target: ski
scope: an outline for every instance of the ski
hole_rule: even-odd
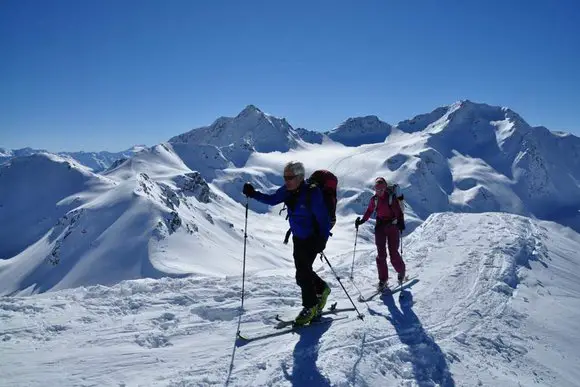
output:
[[[329,308],[318,315],[319,316],[310,323],[316,322],[320,317],[331,314],[335,314],[341,312],[350,311],[354,311],[354,308],[337,308],[337,304],[335,301]],[[276,326],[276,329],[281,329],[288,326],[293,325],[294,320],[286,320],[282,318],[277,314],[274,319],[279,322]]]
[[[237,334],[236,346],[241,346],[254,341],[279,336],[290,333],[296,333],[309,328],[317,326],[323,324],[329,324],[335,321],[346,319],[349,317],[347,316],[342,316],[338,317],[323,317],[319,319],[311,321],[308,325],[294,326],[291,324],[284,329],[279,329],[274,332],[265,334],[258,336],[250,336],[242,335],[239,331]]]
[[[362,295],[358,297],[359,302],[367,302],[371,300],[377,296],[377,295],[389,292],[392,294],[396,293],[402,290],[412,286],[419,281],[416,276],[412,276],[414,277],[406,278],[402,284],[398,284],[393,288],[386,287],[380,290],[376,290],[372,293],[366,296],[362,296]]]
[[[273,327],[277,330],[275,332],[253,337],[244,335],[237,331],[237,345],[240,346],[252,341],[279,336],[289,333],[298,332],[306,328],[322,324],[327,324],[335,321],[349,318],[349,316],[333,316],[341,312],[351,311],[355,311],[355,308],[337,308],[337,303],[335,302],[307,325],[295,326],[294,324],[294,320],[286,320],[278,315],[275,316],[275,320],[278,324]],[[331,317],[328,315],[334,315]]]

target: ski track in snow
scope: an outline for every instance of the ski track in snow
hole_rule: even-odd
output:
[[[233,385],[254,386],[392,386],[565,385],[555,372],[529,356],[539,338],[525,328],[528,316],[519,305],[526,300],[517,294],[522,285],[541,296],[549,293],[532,274],[551,265],[547,246],[548,230],[525,218],[495,214],[457,216],[443,213],[433,216],[404,241],[404,251],[409,274],[418,276],[419,282],[402,292],[375,298],[366,304],[354,301],[366,320],[355,319],[356,312],[340,313],[350,318],[236,346],[235,336],[239,323],[242,334],[253,337],[275,333],[275,314],[291,319],[300,308],[299,292],[291,274],[246,277],[244,313],[240,314],[241,277],[203,277],[148,279],[122,282],[111,287],[97,285],[25,297],[3,297],[0,301],[0,349],[3,355],[0,371],[8,385],[29,386],[62,385],[86,386],[97,385],[131,386],[136,385],[193,386]],[[374,249],[363,243],[357,255],[354,278],[358,289],[369,291],[375,283]],[[329,258],[354,300],[359,296],[349,279],[352,252]],[[316,267],[333,288],[328,302],[338,301],[338,308],[351,306],[328,266],[317,263]]]

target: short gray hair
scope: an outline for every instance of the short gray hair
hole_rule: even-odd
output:
[[[290,161],[285,165],[284,170],[284,171],[288,170],[292,172],[294,175],[304,177],[305,173],[305,169],[303,164],[301,162],[295,161]]]

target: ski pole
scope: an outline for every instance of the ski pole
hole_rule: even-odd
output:
[[[322,251],[321,253],[321,257],[325,257],[324,258],[334,274],[339,283],[349,299],[356,311],[358,315],[357,317],[362,320],[363,320],[364,316],[365,315],[361,314],[356,306],[348,293],[342,283],[340,279],[334,270],[332,266],[326,256]]]
[[[239,316],[236,336],[238,339],[241,338],[240,331],[240,327],[243,310],[244,302],[244,297],[245,275],[246,253],[247,229],[248,213],[249,201],[249,197],[246,195],[245,214],[244,239],[243,260],[243,272],[242,279],[241,302],[241,307]],[[232,360],[233,363],[233,357]]]
[[[400,232],[400,236],[401,252],[401,259],[403,256],[403,244],[402,233],[403,233],[401,229]]]
[[[241,308],[243,312],[244,298],[244,294],[245,276],[246,254],[247,229],[248,215],[249,197],[246,197],[245,212],[245,217],[244,238],[243,260],[243,274],[242,281],[241,302]]]
[[[358,227],[357,225],[356,230],[354,246],[353,255],[353,259],[352,263],[350,279],[353,280],[353,273],[355,256],[357,243],[358,233]]]

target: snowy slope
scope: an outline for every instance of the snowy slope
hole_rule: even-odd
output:
[[[0,228],[2,243],[0,253],[4,261],[0,261],[0,294],[27,294],[93,284],[111,285],[123,280],[148,277],[179,276],[192,273],[208,275],[221,275],[236,272],[239,260],[239,246],[243,237],[240,225],[243,215],[238,209],[238,205],[216,188],[211,188],[201,174],[188,168],[168,144],[162,144],[140,153],[100,175],[95,175],[86,168],[55,155],[37,155],[15,159],[0,168],[0,218],[4,227]],[[274,254],[264,252],[248,267],[253,270],[288,266],[291,262]]]
[[[138,145],[121,152],[109,152],[105,151],[95,152],[63,152],[58,154],[68,155],[82,164],[90,168],[95,172],[100,172],[110,167],[114,163],[119,160],[126,159],[139,152],[147,148],[145,145]]]
[[[291,317],[299,310],[298,291],[291,268],[275,273],[263,272],[246,277],[245,310],[240,315],[240,276],[126,281],[111,287],[90,286],[27,297],[5,297],[0,300],[0,349],[3,355],[0,370],[5,384],[35,386],[56,385],[251,386],[529,386],[576,386],[580,377],[577,330],[580,306],[580,268],[576,253],[580,248],[580,235],[559,225],[501,213],[475,214],[444,213],[431,216],[405,241],[404,254],[410,273],[418,276],[418,282],[403,292],[355,305],[365,316],[364,322],[355,318],[355,312],[340,312],[335,318],[349,317],[293,333],[280,334],[236,347],[235,335],[238,328],[247,336],[257,337],[280,333],[273,328],[275,314]],[[373,245],[360,239],[354,267],[354,285],[350,280],[352,249],[328,256],[350,294],[356,298],[359,288],[366,293],[376,281]],[[332,285],[330,300],[343,307],[351,305],[327,266],[317,260],[315,267]],[[248,247],[248,261],[252,261],[258,247]],[[257,224],[250,222],[249,233],[255,232]],[[354,241],[353,231],[344,240]]]
[[[15,149],[0,148],[0,165],[8,161],[13,158],[27,156],[38,153],[45,153],[47,150],[34,149],[29,147],[25,147],[27,148]]]
[[[129,158],[134,154],[146,148],[144,145],[138,145],[121,152],[109,152],[105,151],[95,152],[86,152],[82,151],[78,152],[59,152],[58,155],[65,157],[71,157],[79,163],[90,168],[94,172],[99,172],[108,168],[117,160]],[[13,150],[2,148],[0,148],[0,164],[8,161],[16,157],[28,156],[33,154],[42,153],[47,153],[49,151],[29,148],[25,148]]]
[[[46,153],[37,153],[29,156],[17,157],[0,166],[0,216],[2,227],[0,227],[0,260],[15,256],[35,243],[49,231],[66,213],[99,195],[114,184],[112,181],[94,174],[87,168],[79,164],[73,159]]]
[[[415,149],[422,143],[423,150],[414,150],[412,159],[408,153],[395,156],[395,167],[414,167],[409,163],[420,157],[408,179],[418,183],[425,179],[431,180],[430,185],[437,184],[445,195],[439,194],[440,205],[430,211],[461,210],[489,211],[498,210],[522,214],[531,214],[543,219],[558,221],[580,230],[580,218],[577,213],[580,207],[580,139],[576,136],[553,133],[542,127],[531,127],[516,113],[507,108],[475,103],[465,100],[400,123],[394,129],[400,131],[403,137],[411,138]],[[464,163],[471,165],[480,172],[465,175],[466,167]],[[450,199],[449,206],[444,205],[445,197]]]

